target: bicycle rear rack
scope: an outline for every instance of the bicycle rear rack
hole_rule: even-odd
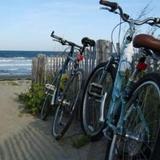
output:
[[[51,84],[45,84],[45,87],[47,91],[54,91],[55,90],[55,86]]]
[[[51,84],[45,84],[45,94],[52,97],[51,100],[51,105],[54,105],[55,103],[55,98],[57,89],[56,86],[55,86]]]

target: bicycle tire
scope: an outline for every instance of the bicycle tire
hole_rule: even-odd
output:
[[[40,119],[44,120],[44,122],[47,118],[51,110],[50,101],[50,96],[47,92],[47,94],[43,103],[40,114]]]
[[[159,142],[160,140],[160,82],[160,74],[154,73],[148,73],[140,80],[136,83],[134,89],[132,90],[132,94],[126,106],[127,109],[126,112],[132,114],[128,116],[125,123],[125,131],[126,131],[125,135],[122,136],[114,134],[113,139],[109,149],[107,150],[106,155],[106,160],[114,160],[117,158],[127,159],[144,160],[160,160],[159,152],[160,146]],[[134,107],[134,110],[131,110],[131,107]],[[140,114],[142,112],[143,116]],[[154,99],[154,103],[153,105],[153,101]],[[140,112],[139,110],[140,107]]]
[[[89,121],[89,119],[87,123],[88,116],[89,117],[91,117],[91,121],[93,120],[94,122],[94,116],[99,114],[99,111],[95,111],[95,114],[93,116],[91,115],[93,111],[92,109],[96,103],[96,101],[97,99],[93,97],[92,99],[88,92],[90,84],[94,82],[98,83],[98,79],[96,79],[101,73],[104,69],[104,68],[107,64],[107,62],[99,64],[94,70],[93,70],[88,79],[86,83],[86,85],[84,89],[82,101],[81,118],[81,125],[83,130],[86,135],[90,136],[91,140],[97,140],[101,138],[103,134],[102,131],[104,127],[104,123],[100,122],[99,124],[99,116],[96,120],[95,126],[98,124],[99,125],[97,128],[92,125],[92,127]],[[112,88],[113,88],[113,84],[115,77],[115,68],[111,65],[110,65],[107,70],[108,74],[107,76],[110,78],[109,81],[111,87],[110,88],[109,94],[107,96],[106,100],[107,100],[105,104],[105,109],[107,109],[108,103],[111,96]],[[102,86],[104,90],[103,91],[103,95],[106,89],[109,85],[107,82],[107,84],[103,83]],[[98,103],[98,105],[94,108],[100,108],[100,103]],[[88,104],[87,105],[87,100],[90,103]],[[108,79],[106,78],[105,80],[107,81]],[[93,128],[91,132],[91,127]],[[110,77],[108,76],[109,74],[110,76]],[[90,102],[89,100],[90,97]]]
[[[58,75],[57,74],[52,84],[54,87],[55,85],[56,92],[55,90],[51,90],[47,89],[45,98],[41,108],[40,115],[40,119],[44,120],[45,121],[49,115],[52,110],[52,108],[55,108],[55,106],[52,106],[51,103],[53,94],[55,94],[54,100],[53,100],[55,105],[55,102],[56,104],[58,90],[59,86],[60,81],[59,83],[59,81],[62,75],[63,74],[59,72]],[[54,93],[55,92],[57,93]]]
[[[62,90],[61,94],[63,94],[63,96],[62,101],[61,99],[59,103],[58,101],[57,108],[55,114],[54,118],[53,116],[52,127],[52,134],[55,138],[56,140],[60,140],[68,129],[71,124],[72,121],[74,116],[75,111],[77,107],[77,102],[80,95],[83,83],[83,70],[79,69],[78,69],[75,74],[70,76],[71,79],[69,79],[65,87],[64,88],[64,93]],[[77,88],[74,86],[73,88],[74,83],[75,83],[79,85],[77,90],[74,91],[71,89],[75,88],[73,89]],[[78,78],[77,75],[81,76],[79,78],[78,80],[75,78]],[[70,98],[72,97],[71,102],[70,102]],[[62,114],[67,114],[65,115],[61,115]],[[64,121],[62,120],[63,117],[64,119]],[[62,119],[61,120],[58,119],[60,118]],[[77,82],[78,82],[80,83],[78,84]],[[68,113],[70,115],[67,115]],[[62,116],[61,118],[60,116],[60,115]],[[73,93],[71,92],[73,91]],[[68,103],[72,103],[70,104]],[[75,94],[76,93],[78,94]]]

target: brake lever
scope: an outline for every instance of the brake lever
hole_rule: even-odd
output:
[[[59,42],[60,42],[60,41],[56,39],[52,39],[52,41]]]
[[[118,14],[120,13],[116,11],[111,9],[111,8],[104,7],[100,7],[100,9],[109,11],[110,12],[117,14]]]
[[[66,42],[62,40],[53,39],[53,41],[61,43],[62,45],[66,45]]]
[[[105,7],[100,7],[100,9],[105,10],[111,11],[110,10],[112,9]]]
[[[153,26],[158,27],[160,28],[160,24],[156,24],[153,22],[149,22],[146,24],[148,24],[153,27]]]

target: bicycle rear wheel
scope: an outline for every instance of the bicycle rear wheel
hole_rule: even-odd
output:
[[[79,97],[83,82],[83,71],[79,69],[76,73],[68,75],[68,78],[66,84],[64,84],[63,88],[61,88],[59,93],[57,103],[57,107],[55,115],[53,119],[52,126],[52,133],[54,137],[58,140],[63,136],[69,127],[73,119],[75,110],[78,104],[77,103]]]
[[[107,156],[105,160],[128,160],[132,159],[137,160],[151,160],[151,158],[155,160],[156,160],[160,159],[160,157],[152,153],[156,150],[160,150],[160,146],[156,146],[156,142],[160,140],[159,138],[160,134],[159,130],[160,124],[160,75],[152,73],[153,74],[148,74],[141,80],[137,83],[130,100],[129,101],[126,106],[126,115],[125,119],[126,119],[124,128],[125,134],[122,136],[118,135],[114,135],[110,149],[108,158]]]
[[[113,82],[115,77],[115,69],[111,66],[107,68],[107,71],[105,75],[104,74],[104,68],[106,67],[107,63],[102,63],[95,68],[91,74],[87,82],[84,90],[82,102],[83,102],[81,114],[82,116],[82,127],[85,133],[86,134],[91,137],[92,140],[96,140],[100,138],[103,134],[102,135],[102,130],[104,127],[104,123],[102,122],[100,122],[100,112],[102,101],[103,98],[105,93],[107,93],[107,95],[105,99],[105,109],[104,113],[106,113],[108,108],[109,103],[111,96],[113,86]]]

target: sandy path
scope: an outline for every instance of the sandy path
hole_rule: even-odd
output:
[[[11,134],[20,127],[32,121],[33,121],[33,117],[26,115],[21,118],[21,115],[18,109],[19,104],[18,106],[16,99],[17,97],[17,94],[21,94],[20,93],[25,91],[29,86],[29,82],[28,84],[24,81],[19,81],[19,85],[15,85],[15,83],[11,82],[1,81],[0,84],[0,136],[1,138],[5,136],[7,134]]]
[[[26,114],[21,115],[18,108],[20,104],[16,100],[17,94],[19,94],[28,88],[30,86],[26,82],[20,81],[17,83],[20,85],[13,85],[12,83],[2,82],[1,80],[0,85],[0,160],[64,160],[104,160],[105,145],[103,141],[88,144],[88,145],[80,149],[76,149],[72,147],[72,143],[73,133],[68,133],[68,136],[66,136],[59,142],[55,141],[51,135],[50,130],[51,121],[45,122]]]

